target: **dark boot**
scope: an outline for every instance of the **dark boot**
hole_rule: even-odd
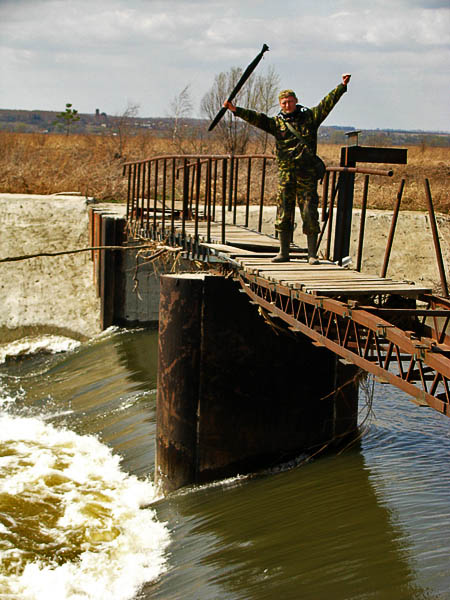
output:
[[[276,263],[282,262],[286,262],[290,261],[289,254],[291,235],[291,231],[282,231],[279,233],[280,239],[280,252],[270,261]]]
[[[307,234],[308,256],[308,262],[313,265],[320,264],[316,254],[318,234]]]

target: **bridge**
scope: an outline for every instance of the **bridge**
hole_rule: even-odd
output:
[[[354,385],[358,368],[407,393],[412,402],[450,416],[450,300],[429,181],[423,181],[442,293],[435,294],[430,287],[386,277],[406,180],[401,180],[396,194],[385,252],[379,276],[362,272],[367,206],[370,177],[388,182],[394,171],[373,164],[406,164],[406,149],[360,147],[355,139],[341,150],[340,166],[327,167],[321,190],[321,230],[318,241],[319,265],[309,265],[306,249],[292,243],[289,263],[271,263],[278,250],[278,240],[267,230],[266,215],[276,196],[276,164],[272,155],[164,155],[124,164],[128,187],[126,223],[128,243],[143,242],[178,250],[185,259],[216,276],[215,281],[234,282],[249,308],[256,305],[265,330],[287,331],[281,341],[258,332],[251,311],[244,317],[232,319],[248,308],[238,304],[225,286],[199,291],[184,279],[167,280],[159,302],[161,316],[158,400],[157,478],[167,490],[247,470],[267,461],[297,455],[300,449],[319,448],[356,430],[357,396]],[[251,375],[263,397],[267,368],[273,371],[272,356],[303,355],[302,362],[276,363],[288,380],[280,395],[274,386],[260,404],[252,404],[245,367],[261,362],[260,371]],[[356,191],[362,194],[355,266],[349,261],[353,202]],[[238,345],[246,360],[223,352],[220,345]],[[210,387],[211,372],[218,372],[231,360],[229,371],[215,377],[216,390]],[[275,416],[273,397],[290,397]],[[274,344],[274,352],[258,360],[265,344]],[[309,402],[316,389],[320,403]],[[230,409],[230,398],[237,396],[239,402]],[[302,382],[292,372],[301,368]],[[230,334],[217,328],[219,320]],[[235,380],[233,389],[228,389],[230,377]],[[206,338],[198,343],[199,330]],[[335,402],[324,406],[333,394]],[[213,308],[205,308],[205,297]],[[298,346],[289,346],[294,337]],[[192,309],[197,301],[203,307]],[[267,447],[269,436],[273,447]]]
[[[329,167],[324,178],[321,203],[322,227],[318,245],[323,257],[319,265],[308,265],[306,250],[291,245],[291,262],[275,264],[270,262],[278,247],[277,239],[262,231],[265,204],[269,195],[274,196],[274,183],[270,189],[269,168],[275,160],[271,155],[225,156],[161,156],[125,164],[123,173],[128,179],[127,218],[132,235],[145,239],[162,240],[177,247],[182,247],[186,257],[203,262],[214,270],[235,278],[251,301],[260,306],[267,316],[283,321],[291,331],[304,333],[316,345],[326,347],[344,359],[406,392],[417,405],[428,406],[450,417],[450,302],[428,180],[425,185],[442,287],[445,297],[433,294],[430,288],[386,277],[405,180],[401,181],[397,195],[383,264],[379,276],[361,273],[365,220],[370,175],[389,178],[393,170],[358,167],[354,158],[349,166]],[[358,173],[364,176],[361,217],[356,264],[354,270],[343,265],[349,250],[349,234],[355,177]],[[356,149],[372,162],[406,162],[405,155],[398,157],[398,149],[374,149],[353,146],[342,150],[344,165],[349,163],[348,154]]]

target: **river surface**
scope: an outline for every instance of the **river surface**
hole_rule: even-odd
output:
[[[0,348],[0,600],[22,600],[262,600],[391,600],[450,599],[450,420],[428,409],[418,408],[393,387],[374,384],[372,412],[358,444],[337,455],[299,461],[268,472],[185,489],[164,498],[158,495],[152,483],[154,470],[157,357],[157,333],[153,331],[112,329],[84,344],[46,336],[36,340],[23,340]],[[370,384],[360,395],[361,421],[366,418]]]

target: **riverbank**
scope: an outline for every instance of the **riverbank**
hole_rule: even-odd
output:
[[[4,343],[28,335],[40,333],[55,333],[82,340],[100,332],[100,301],[95,291],[93,265],[90,251],[76,254],[34,258],[21,261],[0,263],[0,304],[3,309],[0,314],[0,342]],[[89,223],[88,208],[91,201],[85,197],[63,194],[48,196],[17,194],[0,194],[0,213],[2,217],[2,235],[0,239],[0,258],[84,248],[89,247]],[[414,211],[402,211],[399,216],[387,277],[431,285],[437,293],[440,289],[440,282],[428,214]],[[380,275],[392,215],[391,211],[369,210],[366,219],[366,232],[362,271]],[[437,221],[447,278],[450,274],[450,216],[438,214]],[[355,208],[352,231],[352,258],[355,265],[361,211]],[[276,208],[272,206],[264,209],[263,231],[272,234]],[[295,230],[294,241],[305,248],[306,242],[300,226]],[[95,207],[113,208],[116,213],[123,214],[125,208],[122,204],[108,205],[95,203]],[[251,206],[250,227],[255,227],[258,217],[258,207]]]

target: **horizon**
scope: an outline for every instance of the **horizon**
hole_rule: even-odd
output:
[[[407,133],[446,135],[450,135],[450,130],[434,130],[412,129],[407,129],[391,127],[377,127],[375,128],[359,128],[362,132],[367,131],[371,131]],[[62,109],[45,109],[35,108],[31,109],[19,108],[4,108],[0,107],[0,111],[25,112],[33,113],[34,112],[58,113],[62,112]],[[154,120],[161,120],[159,119],[172,120],[176,118],[173,116],[146,116],[137,115],[128,118],[143,120],[149,119]],[[331,125],[324,123],[319,126],[332,128],[353,130],[357,129],[354,125],[346,124],[347,125],[337,124]],[[178,118],[182,121],[187,120],[204,121],[209,122],[208,117],[196,117],[195,116]],[[97,108],[92,112],[82,112],[78,111],[77,115],[95,116]],[[121,118],[121,115],[115,115],[106,113],[107,117],[116,118]]]

